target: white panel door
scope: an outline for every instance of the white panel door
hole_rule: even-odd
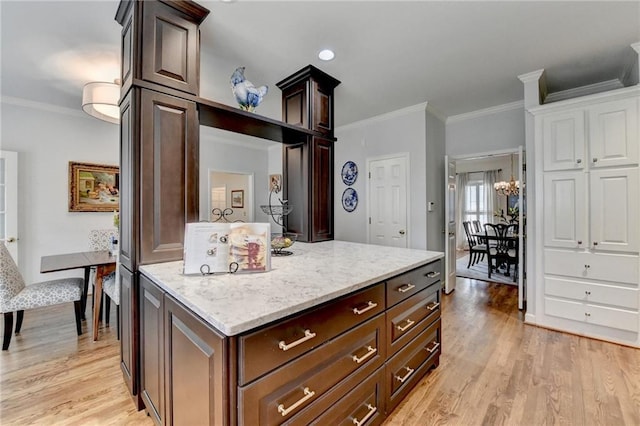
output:
[[[6,245],[16,264],[18,264],[18,189],[18,156],[17,152],[5,151],[0,151],[0,240]]]
[[[544,203],[544,244],[548,247],[579,248],[588,247],[586,231],[586,213],[587,209],[586,190],[586,174],[580,170],[575,172],[553,172],[544,174],[544,187],[543,191]]]
[[[368,161],[369,189],[369,209],[370,215],[369,242],[373,244],[408,248],[407,207],[407,167],[408,159],[404,156]]]
[[[457,224],[456,199],[456,163],[445,156],[445,181],[447,185],[445,193],[445,229],[446,234],[445,261],[445,293],[449,294],[455,289],[456,279],[456,228]]]
[[[638,131],[638,99],[624,99],[595,105],[589,109],[590,143],[590,156],[591,168],[600,167],[617,166],[638,164],[639,156]]]
[[[590,205],[590,224],[591,246],[594,250],[604,250],[637,253],[639,249],[640,217],[638,194],[639,176],[637,168],[626,168],[622,169],[605,169],[591,170],[590,175],[591,198]]]
[[[583,169],[585,162],[585,131],[584,114],[583,110],[576,110],[545,117],[543,119],[543,145],[544,167],[544,171]]]

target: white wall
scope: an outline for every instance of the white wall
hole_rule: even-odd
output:
[[[335,161],[334,191],[335,201],[334,209],[335,217],[335,239],[367,243],[367,221],[368,223],[366,193],[367,179],[365,175],[367,159],[401,153],[409,153],[410,163],[410,203],[408,236],[411,248],[425,249],[427,245],[426,192],[425,184],[426,180],[426,150],[425,146],[426,134],[425,104],[389,114],[342,127],[336,128]],[[342,166],[348,160],[355,161],[360,174],[352,187],[357,191],[359,200],[357,208],[349,214],[342,208],[341,199],[343,191],[347,188],[340,176]]]
[[[101,212],[68,212],[69,187],[68,166],[69,161],[85,162],[119,166],[119,126],[95,119],[78,110],[73,110],[3,97],[2,101],[1,122],[1,149],[18,152],[18,161],[19,267],[27,283],[31,283],[66,276],[82,276],[82,270],[43,274],[39,273],[41,256],[46,255],[88,250],[88,234],[91,229],[109,228],[113,226],[113,214]]]
[[[448,118],[446,128],[446,154],[453,157],[508,150],[515,150],[520,146],[525,146],[524,111],[521,103],[516,103]]]

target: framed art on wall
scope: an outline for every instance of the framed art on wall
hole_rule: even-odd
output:
[[[232,190],[231,193],[231,207],[234,208],[244,208],[244,190]]]
[[[119,168],[116,166],[87,163],[73,162],[69,162],[69,211],[74,212],[111,212],[119,210]]]

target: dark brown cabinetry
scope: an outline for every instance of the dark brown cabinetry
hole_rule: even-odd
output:
[[[147,412],[156,424],[198,424],[223,425],[230,424],[228,394],[228,339],[218,333],[188,309],[167,294],[142,274],[140,280],[141,291],[140,310],[141,337],[140,354],[141,361],[140,382],[140,392]]]
[[[142,398],[148,413],[156,424],[161,424],[164,418],[164,295],[162,291],[145,277],[141,275],[140,280],[140,353],[141,359],[140,378],[140,389]]]
[[[298,239],[302,241],[313,242],[333,239],[333,173],[334,153],[333,122],[334,110],[333,91],[340,82],[334,78],[310,65],[276,84],[282,91],[283,122],[309,129],[318,134],[283,146],[284,195],[294,210],[285,218],[287,231],[299,234]]]
[[[230,375],[226,368],[228,359],[225,337],[219,334],[170,296],[165,295],[165,386],[166,406],[165,423],[180,425],[224,425],[230,423],[228,415],[228,379]]]

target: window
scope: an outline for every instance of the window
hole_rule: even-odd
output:
[[[485,188],[482,179],[470,179],[465,187],[465,191],[464,204],[462,212],[462,221],[469,221],[478,220],[483,223],[488,221],[487,219],[490,215],[487,206],[487,202],[485,194]]]

